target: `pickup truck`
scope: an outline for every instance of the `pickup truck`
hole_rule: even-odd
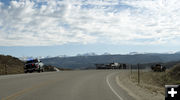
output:
[[[44,71],[44,66],[43,68],[44,64],[38,59],[36,59],[32,60],[26,61],[26,63],[24,67],[24,72],[26,73],[30,72],[31,73],[35,71],[39,72],[39,73]]]

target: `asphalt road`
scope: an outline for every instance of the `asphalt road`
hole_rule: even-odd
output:
[[[116,81],[115,80],[115,76],[120,75],[122,71],[120,70],[114,71],[116,70],[86,70],[84,71],[80,70],[78,71],[49,72],[41,73],[24,74],[14,75],[0,76],[0,100],[134,100],[130,95],[119,86],[118,86]]]

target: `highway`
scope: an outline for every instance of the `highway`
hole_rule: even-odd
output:
[[[120,75],[123,70],[76,70],[74,71],[66,71],[52,72],[36,73],[22,74],[12,75],[0,76],[0,100],[134,100],[134,98],[128,95],[128,93],[119,86],[115,80],[115,76]]]

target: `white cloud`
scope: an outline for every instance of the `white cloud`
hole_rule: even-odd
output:
[[[8,6],[0,2],[0,46],[21,46],[44,45],[59,45],[67,43],[82,43],[84,44],[101,42],[111,44],[126,44],[145,45],[149,44],[153,45],[158,44],[164,44],[171,43],[176,44],[179,42],[180,34],[180,3],[176,0],[120,0],[122,1],[114,0],[86,0],[88,1],[80,0],[67,0],[63,1],[55,0],[21,0],[17,1],[11,1]]]

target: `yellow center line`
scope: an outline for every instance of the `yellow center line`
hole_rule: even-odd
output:
[[[49,81],[43,82],[33,86],[32,87],[21,90],[13,94],[6,97],[2,98],[2,100],[12,100],[19,96],[24,94],[28,92],[41,87],[46,86],[49,84],[51,84],[57,82],[57,80],[52,80],[54,81],[50,80]]]

